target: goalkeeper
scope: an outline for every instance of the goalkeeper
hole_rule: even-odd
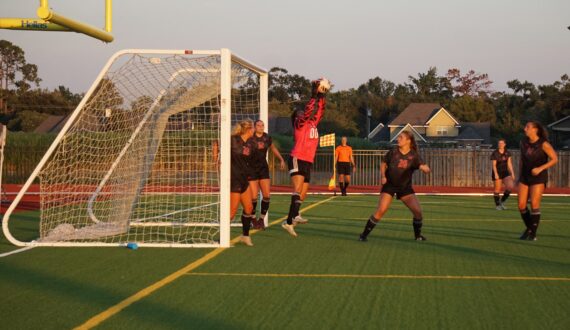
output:
[[[324,78],[312,82],[312,95],[310,100],[305,106],[304,110],[298,109],[292,113],[292,120],[294,139],[294,145],[289,158],[288,163],[293,189],[287,220],[282,223],[282,227],[292,236],[298,236],[293,227],[297,224],[302,224],[308,221],[299,216],[299,212],[301,205],[306,196],[309,186],[312,166],[319,141],[319,136],[317,127],[323,117],[325,110],[326,98],[326,94],[331,84]],[[317,108],[315,112],[315,104]]]

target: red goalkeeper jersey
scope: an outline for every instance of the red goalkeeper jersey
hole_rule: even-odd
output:
[[[300,160],[313,163],[316,151],[319,141],[319,136],[317,126],[321,120],[324,114],[326,101],[325,98],[320,97],[318,98],[311,98],[305,107],[304,115],[295,119],[294,124],[294,147],[290,154]],[[315,103],[317,103],[317,109],[315,114],[313,114]]]

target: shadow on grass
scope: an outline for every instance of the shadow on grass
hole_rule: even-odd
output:
[[[542,259],[530,256],[524,256],[511,254],[495,251],[491,251],[472,247],[448,244],[433,240],[419,243],[412,239],[394,237],[392,236],[381,236],[381,240],[396,243],[401,247],[408,246],[414,246],[418,244],[424,244],[428,247],[443,250],[468,257],[473,256],[488,258],[498,261],[502,261],[507,260],[537,266],[547,266],[559,268],[561,267],[568,268],[570,263],[560,262]],[[320,222],[318,226],[308,227],[302,231],[308,235],[337,239],[345,239],[357,241],[360,231],[356,231],[352,233],[347,232],[344,228],[335,229],[330,227],[324,226]],[[439,229],[434,230],[430,225],[425,232],[430,233],[448,235],[454,237],[484,240],[488,240],[509,243],[524,246],[531,244],[536,247],[540,247],[553,248],[546,246],[536,245],[535,242],[521,241],[515,238],[512,239],[470,235],[454,231],[447,231]],[[404,229],[402,224],[385,223],[377,226],[375,231],[385,232],[390,231],[399,233],[403,232],[412,234],[411,224],[408,229]]]
[[[34,313],[33,318],[23,319],[17,311],[19,307],[11,311],[5,307],[0,313],[4,322],[9,322],[13,327],[29,328],[42,326],[53,327],[53,314],[61,314],[63,308],[68,317],[58,319],[59,326],[71,327],[76,326],[84,322],[89,318],[118,303],[134,293],[120,294],[112,291],[117,289],[107,288],[101,285],[58,277],[37,270],[11,264],[0,263],[0,281],[14,290],[14,296],[11,297],[9,292],[4,291],[1,295],[14,303],[27,289],[52,297],[53,304],[45,306],[33,306],[34,301],[21,303],[27,305]],[[212,317],[186,310],[179,310],[174,307],[143,300],[136,303],[138,310],[145,311],[136,313],[127,309],[122,312],[126,316],[135,318],[140,322],[141,320],[148,323],[150,328],[152,323],[158,328],[235,328],[236,324],[229,324]],[[66,303],[58,303],[58,297],[64,298]],[[85,315],[73,312],[73,311],[83,310]],[[188,297],[188,302],[193,301],[197,297]],[[147,283],[143,286],[151,285]],[[6,313],[11,315],[1,315]]]

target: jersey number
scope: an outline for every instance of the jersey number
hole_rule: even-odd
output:
[[[316,127],[311,127],[310,130],[309,135],[310,139],[316,139],[320,136],[319,135],[318,131]]]

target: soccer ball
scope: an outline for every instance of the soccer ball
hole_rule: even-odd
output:
[[[317,81],[319,81],[318,92],[321,93],[325,93],[329,91],[331,87],[330,81],[328,79],[324,78],[321,78]]]

